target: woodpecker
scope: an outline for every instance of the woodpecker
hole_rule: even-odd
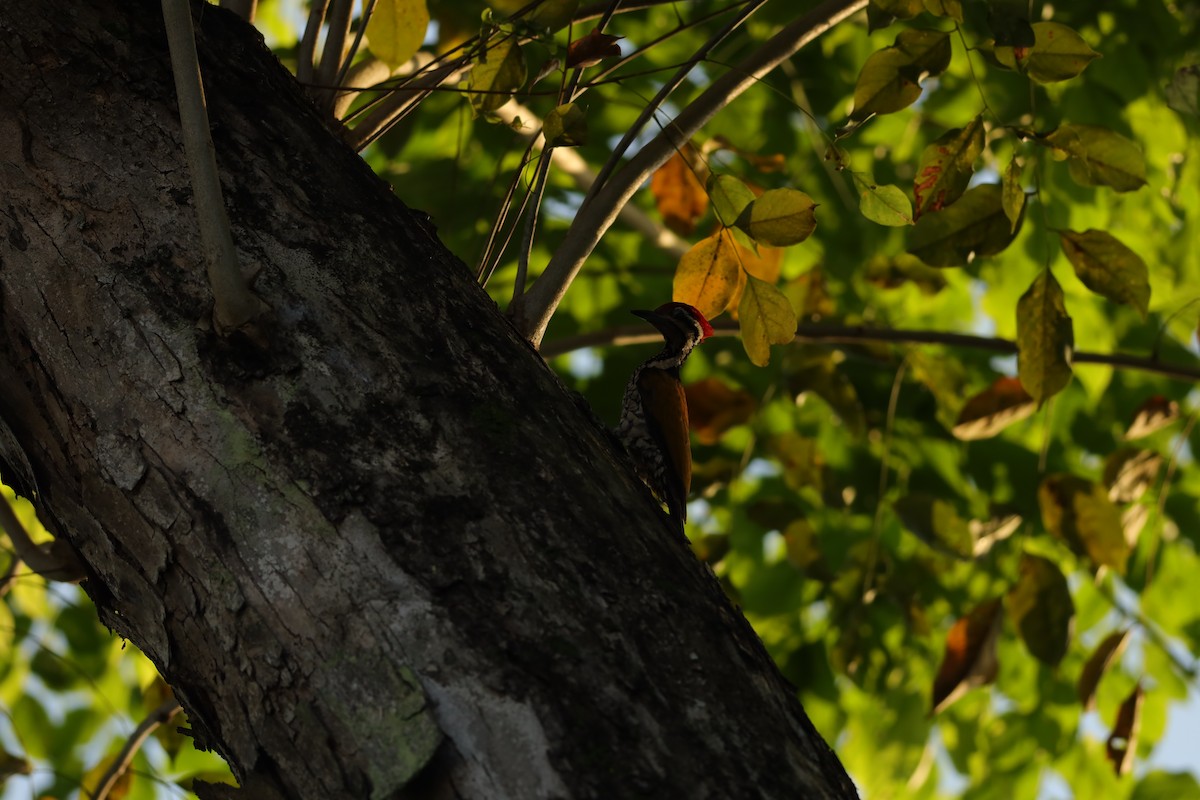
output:
[[[635,464],[639,476],[668,508],[669,514],[682,530],[686,517],[686,502],[691,480],[691,461],[687,406],[678,371],[695,346],[713,334],[713,329],[700,311],[685,303],[669,302],[652,311],[631,312],[656,326],[666,340],[661,351],[643,363],[633,372],[624,394],[618,435]]]

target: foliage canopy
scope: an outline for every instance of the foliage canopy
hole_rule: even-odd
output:
[[[1121,0],[1098,7],[989,0],[833,0],[805,14],[826,19],[865,7],[723,102],[695,135],[681,136],[676,122],[803,17],[790,2],[641,2],[627,12],[565,0],[378,0],[358,42],[359,16],[329,14],[321,57],[301,26],[307,10],[284,0],[262,1],[256,24],[402,200],[431,214],[442,238],[532,337],[539,283],[566,290],[541,343],[553,366],[613,421],[624,381],[646,348],[611,346],[644,334],[627,313],[672,298],[697,304],[727,335],[699,348],[685,371],[694,432],[696,502],[687,532],[800,693],[806,709],[869,797],[1029,797],[1054,772],[1083,797],[1200,797],[1194,776],[1133,768],[1152,756],[1169,714],[1194,684],[1200,647],[1200,607],[1184,599],[1200,572],[1200,470],[1195,470],[1200,288],[1200,157],[1195,4]],[[80,688],[62,664],[106,660],[111,646],[67,635],[70,654],[8,667],[4,698],[13,728],[58,732],[25,755],[51,761],[95,735],[104,715],[58,724],[16,687],[33,674],[54,691]],[[655,137],[671,145],[609,230],[599,189]],[[74,612],[27,585],[10,593],[14,650]],[[555,253],[590,229],[604,233],[578,272],[555,272]],[[92,687],[120,691],[99,671]]]

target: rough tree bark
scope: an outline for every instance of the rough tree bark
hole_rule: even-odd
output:
[[[0,0],[0,410],[27,450],[41,482],[43,514],[78,550],[91,571],[85,585],[107,625],[142,648],[177,691],[200,745],[221,751],[254,797],[330,798],[419,796],[508,797],[849,797],[855,790],[750,629],[631,474],[604,432],[505,321],[417,212],[410,211],[327,129],[251,27],[212,6],[194,7],[216,148],[240,259],[257,270],[256,292],[272,306],[275,325],[265,349],[237,337],[221,341],[202,322],[211,314],[157,1]],[[421,186],[401,190],[419,206]]]

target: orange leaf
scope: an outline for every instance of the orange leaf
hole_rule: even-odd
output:
[[[730,428],[748,421],[754,412],[755,402],[747,391],[733,388],[716,378],[707,378],[685,386],[690,428],[700,442],[706,444],[715,444],[722,434]]]
[[[974,440],[988,438],[997,434],[1006,427],[1029,416],[1036,408],[1036,404],[1016,377],[1001,377],[986,389],[970,398],[963,407],[953,429],[953,434],[961,440]]]
[[[618,42],[622,37],[601,33],[598,28],[593,30],[586,35],[570,43],[568,50],[566,66],[570,68],[578,67],[585,68],[599,64],[604,58],[620,56],[621,52]]]
[[[652,175],[650,188],[655,198],[658,210],[668,228],[681,236],[692,234],[696,222],[707,210],[709,200],[703,184],[697,176],[692,166],[693,147],[686,145],[682,152],[677,152]]]
[[[998,669],[996,654],[996,642],[1000,630],[1002,603],[1001,598],[996,598],[981,605],[955,623],[947,635],[945,655],[934,682],[932,699],[934,713],[940,712],[972,688],[990,683],[995,679]]]

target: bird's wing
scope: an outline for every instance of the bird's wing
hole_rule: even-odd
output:
[[[683,388],[678,378],[662,370],[648,369],[642,372],[639,381],[639,387],[648,418],[648,428],[666,455],[667,479],[663,488],[666,495],[663,499],[671,513],[681,521],[686,520],[686,503],[691,481],[691,461],[687,405]]]

